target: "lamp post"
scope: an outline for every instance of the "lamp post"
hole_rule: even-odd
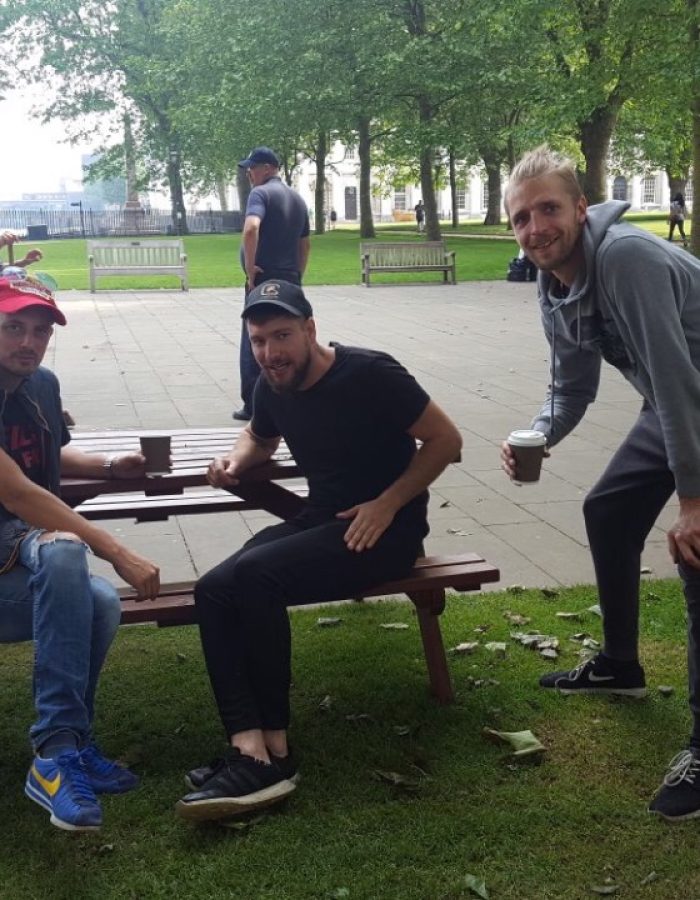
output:
[[[79,207],[80,224],[81,232],[81,236],[84,240],[86,236],[85,229],[85,224],[83,206],[82,200],[77,201],[69,203],[71,207]]]

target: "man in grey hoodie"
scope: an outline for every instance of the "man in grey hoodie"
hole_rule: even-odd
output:
[[[629,205],[615,200],[588,208],[571,162],[543,146],[525,155],[512,172],[504,200],[519,244],[539,270],[538,289],[543,325],[551,348],[552,372],[548,398],[531,426],[545,434],[550,449],[575,427],[597,394],[602,358],[616,367],[644,398],[639,418],[584,501],[584,514],[603,616],[604,645],[601,653],[571,671],[543,675],[540,685],[567,693],[621,694],[641,698],[646,692],[644,673],[638,659],[639,588],[641,555],[647,535],[674,490],[681,504],[678,518],[668,533],[669,548],[683,581],[688,613],[689,700],[694,723],[688,747],[675,756],[649,810],[673,821],[700,816],[700,262],[685,251],[620,220]],[[514,460],[507,443],[501,449],[503,469],[513,478]]]

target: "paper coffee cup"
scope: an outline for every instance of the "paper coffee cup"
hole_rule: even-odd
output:
[[[546,436],[538,431],[526,429],[512,431],[507,440],[515,458],[516,466],[514,480],[523,483],[531,483],[536,482],[540,479],[541,466],[546,444]]]
[[[148,475],[162,475],[169,474],[172,470],[170,459],[171,449],[171,435],[144,435],[140,437],[140,444],[142,453],[146,459],[145,470]]]

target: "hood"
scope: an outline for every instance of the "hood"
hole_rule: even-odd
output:
[[[618,222],[631,205],[627,202],[612,200],[588,207],[582,234],[585,268],[575,279],[566,297],[551,304],[552,311],[579,301],[588,293],[590,286],[595,282],[595,255],[609,228]],[[541,298],[548,298],[551,276],[549,272],[539,272],[538,285]]]

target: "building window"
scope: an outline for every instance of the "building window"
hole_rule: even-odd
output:
[[[482,209],[487,211],[489,200],[489,190],[487,181],[482,181],[481,200],[482,198]]]
[[[394,190],[394,209],[402,211],[406,211],[406,192],[405,187],[403,188]]]
[[[654,205],[658,203],[657,196],[657,181],[655,176],[647,176],[643,178],[642,189],[642,203],[645,205]]]
[[[457,210],[463,211],[468,209],[468,191],[464,188],[458,188],[456,194],[457,192]]]
[[[692,173],[691,173],[686,183],[684,196],[686,205],[688,208],[692,207],[693,199],[693,188]]]
[[[627,199],[627,181],[625,177],[621,176],[617,176],[614,180],[613,185],[613,199],[617,200],[626,201]]]
[[[355,161],[357,158],[357,153],[356,148],[352,147],[345,147],[344,159],[347,161]]]

